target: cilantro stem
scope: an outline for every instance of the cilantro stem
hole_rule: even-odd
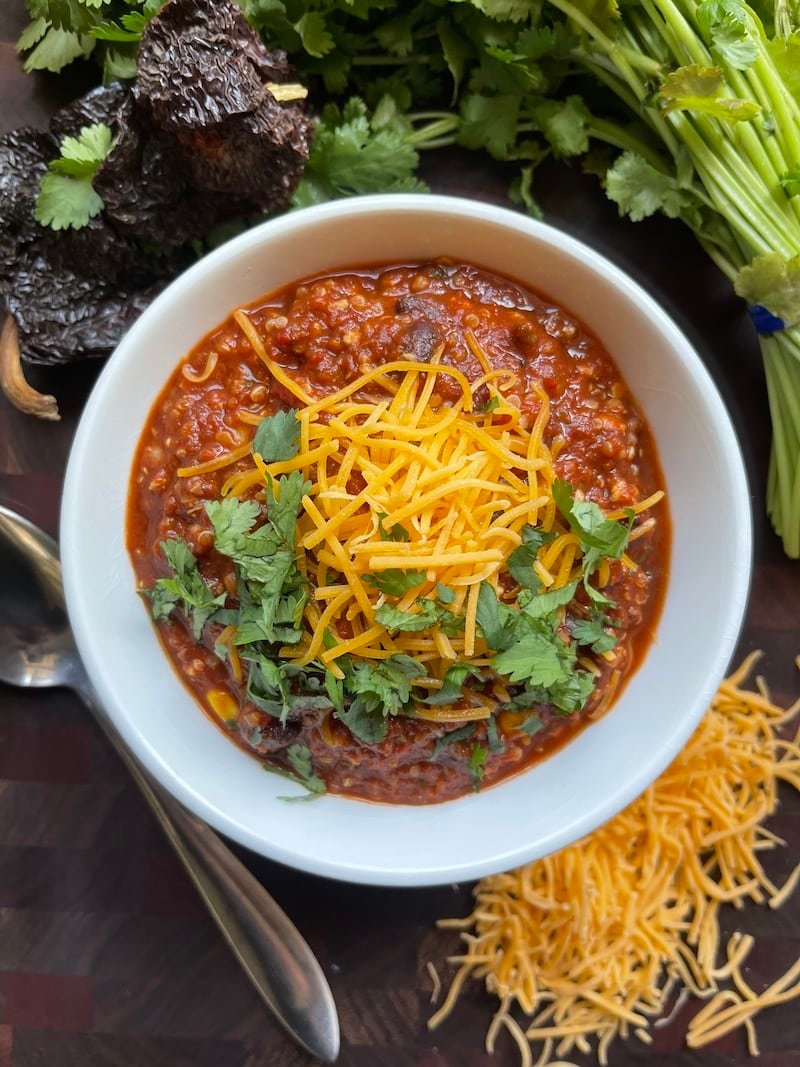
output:
[[[459,126],[460,119],[455,113],[441,112],[427,113],[439,116],[433,121],[415,130],[405,138],[406,142],[414,147],[422,150],[447,146],[455,143],[455,133]],[[420,118],[425,117],[426,113],[418,113],[408,116],[412,122]]]
[[[775,134],[779,144],[783,143],[783,151],[791,166],[800,163],[800,107],[788,94],[781,78],[761,44],[759,42],[759,54],[753,65],[747,73],[751,84],[757,79],[761,85],[775,117]]]
[[[587,125],[587,132],[590,137],[621,149],[628,149],[638,153],[644,158],[656,169],[663,172],[664,168],[662,157],[639,137],[615,123],[607,120],[593,117]]]
[[[787,554],[794,559],[800,557],[800,412],[797,408],[797,398],[800,394],[800,361],[789,351],[793,338],[783,338],[783,330],[780,334],[762,339],[762,344],[771,417],[773,424],[772,476],[768,498],[768,509],[777,532],[782,536]]]
[[[661,66],[640,52],[618,44],[604,33],[591,18],[567,0],[548,0],[551,4],[584,30],[614,61],[640,100],[644,100],[644,88],[634,73],[635,69],[643,70],[649,76],[660,72]]]

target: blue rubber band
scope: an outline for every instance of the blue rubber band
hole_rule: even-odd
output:
[[[762,335],[769,335],[784,329],[785,325],[784,321],[780,318],[771,313],[768,309],[761,305],[752,305],[748,307],[748,312],[757,332]]]

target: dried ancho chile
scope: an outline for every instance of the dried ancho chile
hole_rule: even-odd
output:
[[[141,311],[195,255],[187,245],[224,221],[286,208],[299,181],[308,156],[311,126],[304,107],[305,90],[296,83],[284,52],[269,52],[232,0],[171,0],[147,27],[140,42],[137,77],[129,89],[120,85],[97,88],[52,117],[49,133],[22,128],[0,137],[0,296],[5,324],[0,341],[0,384],[16,405],[43,417],[58,418],[54,400],[47,404],[25,383],[18,360],[49,365],[108,355]],[[107,124],[117,143],[92,179],[95,191],[103,198],[103,211],[82,228],[53,230],[36,222],[34,211],[47,164],[58,156],[61,140],[95,123]]]
[[[269,52],[236,5],[226,0],[171,0],[146,28],[139,46],[137,79],[118,119],[118,143],[94,179],[94,187],[105,202],[105,213],[123,232],[164,244],[177,245],[201,236],[223,220],[286,208],[299,181],[308,156],[311,128],[304,105],[305,90],[296,84],[284,52]]]
[[[99,121],[110,124],[127,91],[118,86],[97,89],[52,117],[50,133],[22,128],[0,137],[0,298],[4,307],[5,324],[0,345],[0,377],[5,392],[19,408],[46,418],[58,418],[54,399],[46,403],[25,381],[19,366],[19,356],[31,363],[51,365],[108,355],[129,326],[163,286],[189,261],[185,252],[155,258],[139,244],[123,236],[101,214],[82,229],[55,231],[36,222],[34,211],[42,177],[49,161],[58,156],[61,137],[76,135],[84,125]]]

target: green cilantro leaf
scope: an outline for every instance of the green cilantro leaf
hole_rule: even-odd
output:
[[[612,167],[606,172],[605,189],[609,198],[618,205],[620,215],[627,215],[634,221],[640,221],[659,211],[671,218],[681,217],[693,204],[692,195],[680,188],[676,179],[656,169],[641,156],[632,151],[625,151],[617,159]]]
[[[563,660],[563,652],[556,647],[556,640],[567,650],[559,638],[549,638],[543,633],[531,630],[522,636],[508,649],[495,655],[491,662],[493,669],[503,675],[507,675],[513,683],[523,683],[548,689],[558,683],[564,682],[568,676],[568,671]]]
[[[772,252],[755,257],[748,266],[741,269],[735,279],[734,285],[737,294],[751,303],[762,305],[789,324],[800,321],[800,255],[787,259],[778,252]]]
[[[491,155],[498,159],[505,159],[509,157],[516,136],[520,101],[519,96],[503,95],[490,96],[475,93],[467,95],[461,102],[461,121],[457,137],[460,144],[471,149],[485,148]]]
[[[214,596],[200,574],[195,557],[184,539],[161,541],[160,549],[174,576],[156,579],[151,589],[143,591],[150,601],[152,617],[157,621],[168,618],[177,606],[191,621],[193,636],[199,641],[204,626],[210,617],[226,603],[226,593]]]
[[[136,75],[137,69],[135,56],[126,54],[120,49],[109,49],[105,52],[103,64],[103,83],[107,84],[116,80],[125,81],[132,80]]]
[[[247,550],[247,535],[252,529],[260,513],[260,506],[255,501],[241,501],[235,497],[229,497],[225,499],[207,502],[205,509],[214,530],[215,546],[218,551],[233,559]]]
[[[378,515],[378,527],[381,538],[386,541],[401,542],[406,543],[410,541],[410,534],[402,524],[396,523],[388,530],[384,527],[383,520],[387,517],[387,513],[383,512]]]
[[[543,728],[543,724],[540,717],[536,712],[532,712],[525,720],[518,725],[517,729],[529,736],[533,736]]]
[[[505,743],[500,735],[496,715],[492,714],[486,722],[487,740],[491,753],[501,753],[505,751]]]
[[[800,30],[792,26],[793,32],[789,32],[785,37],[777,34],[771,39],[766,38],[764,44],[786,90],[794,97],[796,101],[800,101]],[[778,19],[778,11],[776,6],[776,23]],[[790,10],[787,4],[785,11]]]
[[[364,581],[368,584],[373,586],[385,594],[396,597],[401,597],[408,591],[418,586],[425,581],[425,572],[414,570],[405,571],[398,569],[391,568],[384,571],[364,575]]]
[[[438,599],[442,604],[449,605],[455,600],[455,591],[448,586],[440,582],[436,586],[436,594]]]
[[[304,174],[293,201],[294,206],[305,206],[342,196],[359,195],[377,192],[405,192],[426,191],[426,187],[415,175],[419,156],[410,142],[411,127],[401,116],[377,129],[371,124],[366,104],[359,97],[352,97],[341,110],[337,105],[329,104],[323,109]]]
[[[436,28],[442,50],[442,54],[453,79],[453,88],[451,103],[456,101],[460,85],[463,78],[467,63],[473,54],[473,50],[470,44],[446,18],[440,18],[436,24]]]
[[[522,544],[512,552],[508,558],[506,565],[508,571],[514,579],[522,588],[535,590],[541,585],[540,580],[532,568],[541,547],[554,539],[555,534],[551,532],[547,533],[537,529],[528,523],[521,529]]]
[[[736,70],[746,70],[753,64],[758,55],[758,43],[748,23],[752,20],[752,16],[748,17],[744,4],[737,0],[703,0],[696,8],[697,22],[706,41],[717,54],[731,67]]]
[[[94,190],[89,178],[77,179],[55,173],[48,173],[43,176],[39,195],[36,202],[35,217],[38,222],[55,230],[82,228],[103,209],[103,200]]]
[[[488,749],[481,745],[474,745],[470,756],[469,767],[473,783],[473,787],[477,790],[486,773],[486,761],[488,754]]]
[[[379,744],[385,739],[388,729],[388,717],[399,713],[409,703],[413,681],[425,674],[424,667],[409,656],[397,654],[376,663],[360,662],[346,669],[345,690],[351,697],[349,705],[342,710],[337,709],[337,716],[358,739],[368,744]]]
[[[429,629],[436,625],[440,621],[442,610],[432,599],[422,598],[417,603],[418,610],[414,612],[401,610],[389,604],[383,604],[375,612],[375,620],[388,629],[395,629],[407,632],[417,632]]]
[[[734,122],[752,119],[761,112],[761,107],[754,101],[719,95],[723,82],[723,71],[716,67],[703,67],[693,64],[678,69],[668,74],[660,87],[658,96],[666,112],[681,110],[706,113],[724,121]]]
[[[34,215],[38,222],[55,230],[82,227],[103,210],[103,202],[92,186],[92,177],[114,146],[114,139],[108,126],[99,123],[82,128],[78,137],[65,137],[61,144],[61,156],[49,164],[47,173],[43,176]]]
[[[379,744],[385,740],[388,730],[388,722],[380,707],[361,697],[356,697],[351,702],[349,706],[338,712],[337,716],[357,739],[366,744]]]
[[[463,696],[463,686],[468,677],[480,677],[480,670],[467,663],[455,663],[446,670],[441,689],[433,691],[422,703],[432,706],[444,706],[453,704]]]
[[[247,688],[247,698],[258,708],[266,713],[279,718],[282,724],[286,723],[291,706],[288,680],[281,666],[262,654],[254,654],[249,664]]]
[[[570,95],[564,101],[544,100],[533,109],[533,118],[558,158],[566,158],[586,152],[589,146],[587,129],[591,116],[581,98],[576,95]]]
[[[590,671],[575,671],[550,689],[547,697],[560,712],[571,713],[581,710],[594,689],[595,681],[595,675]]]
[[[436,760],[443,750],[459,742],[469,738],[475,731],[475,723],[468,723],[468,724],[448,732],[436,740],[432,752],[431,759]]]
[[[553,484],[553,497],[557,506],[579,538],[583,547],[596,549],[605,556],[616,559],[621,556],[627,544],[630,531],[635,515],[630,509],[627,525],[605,517],[597,504],[590,501],[575,500],[573,490],[570,484],[560,479],[556,479]]]
[[[29,51],[44,35],[50,25],[49,21],[45,17],[41,16],[33,19],[23,30],[16,43],[16,48],[17,52]]]
[[[270,416],[265,417],[258,426],[253,441],[253,451],[260,455],[265,463],[271,463],[291,459],[299,452],[300,426],[295,410],[287,411],[281,410]]]
[[[46,70],[57,73],[76,59],[89,56],[97,43],[91,36],[54,26],[50,26],[27,57],[23,65],[24,71]]]
[[[579,582],[575,580],[558,589],[540,593],[533,593],[524,598],[520,596],[520,602],[524,614],[533,619],[542,619],[549,615],[558,608],[570,603],[574,598]]]
[[[105,21],[90,28],[89,32],[94,39],[119,43],[137,42],[141,37],[142,29],[133,24],[134,28],[130,29],[111,21]]]
[[[609,651],[615,647],[619,639],[607,631],[609,622],[601,612],[593,611],[589,619],[579,619],[572,627],[572,635],[578,644],[588,646],[599,655]]]
[[[409,702],[413,681],[425,675],[425,667],[412,658],[403,654],[395,654],[373,664],[366,662],[357,663],[347,675],[346,687],[352,694],[365,696],[371,704],[381,707],[384,715],[395,715]]]
[[[271,525],[286,544],[294,548],[295,540],[295,528],[298,515],[300,511],[302,498],[310,492],[312,487],[310,482],[306,481],[300,471],[294,471],[289,474],[281,477],[267,485],[268,518]],[[278,488],[278,496],[274,493]]]
[[[308,795],[301,797],[285,797],[280,799],[291,800],[310,799],[323,795],[326,791],[325,782],[314,772],[312,754],[307,746],[298,743],[288,747],[287,756],[291,771],[268,764],[263,765],[266,770],[289,778],[308,790]]]
[[[507,21],[516,22],[524,21],[531,16],[532,8],[530,0],[470,0],[471,4],[480,11],[491,18],[501,22]]]
[[[480,587],[477,606],[477,623],[486,642],[490,649],[501,650],[509,647],[515,641],[515,631],[518,623],[519,613],[501,602],[498,598],[495,589],[485,580]]]
[[[60,145],[61,157],[49,163],[49,170],[53,172],[79,178],[92,177],[114,146],[114,138],[109,127],[101,122],[81,129],[78,137],[65,136]]]
[[[344,684],[342,679],[336,677],[331,671],[326,669],[324,678],[324,682],[327,694],[333,707],[340,717],[344,710]]]
[[[322,12],[312,10],[306,12],[294,25],[294,29],[300,37],[304,49],[309,55],[320,58],[332,51],[335,46],[333,38],[326,27],[325,18]]]

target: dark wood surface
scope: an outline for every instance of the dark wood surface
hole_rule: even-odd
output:
[[[0,1067],[310,1067],[311,1061],[288,1041],[252,993],[117,759],[72,694],[62,691],[22,692],[0,687]],[[351,1067],[512,1067],[519,1058],[504,1042],[493,1059],[483,1052],[483,1033],[495,1003],[477,984],[467,988],[451,1020],[433,1035],[426,1031],[431,985],[424,963],[431,958],[445,976],[444,957],[454,948],[454,936],[435,931],[436,917],[462,915],[470,908],[470,885],[421,890],[368,889],[317,879],[246,854],[242,856],[295,920],[325,967],[338,1005],[344,1038],[339,1063]],[[620,220],[591,178],[553,166],[537,177],[537,193],[550,222],[589,242],[632,274],[665,305],[696,345],[719,385],[738,429],[749,472],[756,525],[755,577],[747,620],[737,655],[764,648],[763,670],[781,701],[795,699],[800,688],[793,660],[800,649],[800,564],[787,561],[763,514],[769,426],[758,347],[738,302],[682,226],[659,219],[634,226]],[[82,367],[34,374],[32,379],[58,396],[63,416],[59,424],[38,423],[15,412],[0,396],[0,500],[56,534],[61,482],[69,445],[96,369]],[[22,74],[12,43],[25,20],[21,0],[0,0],[0,131],[22,124],[41,124],[64,92],[58,78]],[[759,938],[749,978],[759,988],[800,955],[800,893],[778,913],[755,908],[725,919],[727,927],[749,930]],[[748,1061],[741,1035],[735,1034],[699,1054],[682,1049],[686,1022],[694,1009],[688,1005],[671,1026],[656,1031],[654,1047],[617,1044],[611,1053],[614,1067],[704,1064],[729,1067]],[[479,155],[453,153],[425,160],[425,172],[435,190],[504,203],[508,174]],[[800,1013],[796,1002],[765,1014],[758,1024],[764,1067],[800,1066]],[[800,852],[800,799],[787,793],[775,825],[790,846],[768,860],[777,880],[788,874]]]

